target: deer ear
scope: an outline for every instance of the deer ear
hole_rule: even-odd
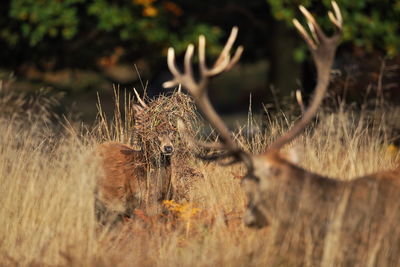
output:
[[[135,104],[134,103],[132,107],[135,112],[135,113],[139,114],[143,112],[144,108],[142,106]]]

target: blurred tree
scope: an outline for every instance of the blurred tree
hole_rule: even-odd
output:
[[[165,68],[165,54],[169,46],[174,46],[179,54],[183,52],[189,42],[197,42],[197,36],[201,33],[207,36],[209,54],[214,55],[218,53],[223,35],[227,35],[232,25],[239,25],[240,31],[238,42],[246,47],[242,62],[265,60],[269,61],[268,82],[282,91],[282,96],[292,91],[297,85],[295,80],[301,77],[302,64],[306,54],[305,46],[293,29],[291,21],[293,17],[302,17],[296,7],[301,3],[315,13],[325,30],[331,27],[325,12],[331,9],[329,0],[219,0],[188,1],[184,0],[2,0],[0,13],[0,64],[16,70],[23,64],[28,62],[42,69],[53,69],[69,67],[82,68],[91,68],[112,65],[119,61],[130,63],[143,59],[150,63],[150,68],[154,76]],[[400,0],[337,0],[345,18],[344,31],[344,42],[351,55],[354,46],[368,51],[378,50],[390,57],[398,56],[400,47]],[[313,77],[307,73],[306,77]]]
[[[387,71],[389,76],[393,76],[393,71],[389,69],[396,65],[399,57],[400,49],[400,0],[336,0],[341,10],[344,19],[342,45],[339,49],[335,67],[342,70],[343,79],[348,80],[350,76],[355,81],[352,85],[348,83],[342,89],[338,89],[335,93],[341,95],[347,92],[362,101],[362,94],[372,87],[372,91],[383,90],[376,87],[386,87],[379,84],[383,78],[390,85],[386,91],[392,97],[399,86],[393,86],[393,77],[385,77]],[[293,28],[292,21],[293,17],[302,17],[298,9],[298,5],[302,4],[312,12],[324,29],[332,29],[332,25],[326,14],[327,10],[331,10],[331,0],[266,0],[269,4],[273,15],[276,20],[286,23],[288,28]],[[309,57],[306,57],[306,45],[302,42],[294,51],[294,57],[297,62],[303,62],[303,85],[307,93],[307,88],[312,88],[315,82],[312,74],[314,67]],[[382,61],[388,61],[392,66],[389,65],[387,69],[381,69]],[[398,81],[398,76],[394,79]]]
[[[280,90],[281,95],[286,95],[300,85],[297,81],[302,80],[305,88],[312,88],[314,81],[312,73],[314,67],[307,55],[306,46],[292,26],[293,17],[303,18],[298,8],[301,3],[315,15],[321,26],[329,32],[332,26],[327,16],[327,11],[332,9],[330,0],[249,0],[245,1],[237,0],[222,0],[218,1],[206,0],[193,2],[181,0],[180,4],[186,10],[197,10],[199,20],[212,25],[217,25],[228,31],[231,25],[238,25],[241,30],[239,36],[239,43],[243,44],[246,48],[243,61],[256,61],[262,59],[267,59],[270,67],[268,71],[268,82]],[[356,54],[360,55],[375,54],[371,60],[377,60],[382,57],[392,58],[400,54],[400,0],[337,0],[345,19],[343,42],[339,52],[347,59],[338,60],[344,64],[352,64],[359,59],[348,59]]]
[[[287,27],[285,23],[275,20],[271,14],[270,6],[266,0],[225,0],[215,1],[211,0],[195,1],[190,1],[180,0],[179,3],[184,9],[197,10],[198,20],[203,21],[211,25],[217,25],[225,30],[223,32],[228,32],[233,25],[237,25],[239,29],[238,43],[244,45],[245,49],[241,62],[268,61],[268,67],[265,73],[267,83],[272,85],[279,90],[279,96],[285,96],[296,88],[297,79],[301,77],[301,64],[294,59],[293,52],[301,41],[294,29]],[[248,96],[249,90],[256,91],[258,90],[257,94],[267,95],[271,91],[260,83],[265,87],[247,88],[248,90],[243,90],[243,97],[242,101],[248,101]],[[262,97],[257,99],[267,99],[271,100],[271,97]],[[236,108],[237,102],[231,107]],[[219,92],[225,89],[220,88]],[[230,88],[226,88],[225,90],[231,90]],[[227,95],[232,96],[232,92]]]
[[[370,52],[374,50],[381,50],[389,57],[394,57],[400,53],[400,0],[336,0],[340,7],[345,21],[343,33],[343,42],[350,42],[355,46],[364,48]],[[326,15],[326,10],[331,10],[331,0],[267,0],[271,7],[272,14],[277,20],[286,22],[289,27],[292,27],[292,20],[298,12],[298,5],[301,4],[308,8],[318,15],[318,20],[321,21],[321,25],[325,28],[331,27],[331,23]],[[304,53],[305,49],[299,48],[295,54],[297,60],[302,61],[304,57]]]
[[[100,59],[124,48],[125,54],[123,59],[131,62],[140,58],[152,59],[165,53],[167,48],[171,45],[175,47],[178,53],[183,51],[189,42],[195,41],[199,33],[206,33],[211,46],[216,45],[221,32],[218,28],[188,19],[182,19],[186,11],[172,1],[140,0],[7,0],[2,2],[2,7],[0,11],[0,44],[5,52],[0,54],[1,64],[16,67],[20,64],[30,60],[40,67],[46,67],[51,66],[52,68],[73,66],[83,68],[93,68]]]

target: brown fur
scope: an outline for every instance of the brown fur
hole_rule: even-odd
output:
[[[250,208],[258,204],[260,209],[265,217],[256,219],[251,216],[252,212],[247,213],[249,217],[245,218],[246,223],[250,226],[261,227],[267,224],[267,220],[285,220],[284,215],[290,215],[293,211],[298,209],[298,205],[303,201],[304,193],[308,194],[307,201],[311,201],[309,206],[313,213],[317,211],[326,212],[328,205],[337,206],[344,191],[351,190],[351,198],[360,205],[365,205],[366,202],[370,201],[371,191],[375,190],[378,196],[386,201],[394,201],[400,194],[400,167],[393,170],[381,172],[356,178],[350,181],[342,181],[323,176],[313,173],[298,166],[282,156],[277,151],[273,151],[252,157],[255,167],[254,176],[244,180],[245,187],[250,200],[255,200],[258,202],[249,204]],[[351,209],[355,208],[353,204],[348,207]],[[367,205],[369,209],[372,206]]]
[[[340,238],[341,252],[348,265],[352,266],[358,261],[357,252],[370,250],[378,242],[384,238],[390,245],[390,249],[400,251],[399,229],[397,225],[400,220],[400,167],[394,169],[356,178],[349,181],[341,181],[313,173],[294,164],[275,151],[252,157],[255,168],[253,177],[248,177],[242,181],[248,197],[248,206],[244,216],[245,225],[258,228],[268,225],[278,227],[277,242],[282,242],[287,231],[295,232],[304,238],[313,241],[318,249],[313,252],[315,263],[320,263],[323,256],[324,241],[330,234]],[[291,251],[295,253],[304,253],[304,251]]]
[[[98,179],[97,188],[97,212],[101,215],[105,215],[102,221],[112,219],[122,215],[129,217],[133,215],[134,209],[145,209],[149,213],[155,213],[159,212],[158,202],[165,199],[170,199],[172,195],[170,156],[161,155],[161,162],[160,166],[149,164],[144,153],[140,151],[135,150],[128,146],[114,142],[107,142],[100,145],[97,149],[99,155],[101,159],[101,165],[104,171],[103,175]]]

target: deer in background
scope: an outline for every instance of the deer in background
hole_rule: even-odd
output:
[[[117,142],[107,142],[100,144],[97,148],[97,152],[100,158],[100,163],[104,173],[97,181],[96,210],[99,220],[104,223],[109,222],[116,222],[123,216],[131,217],[136,209],[145,209],[149,215],[160,212],[159,202],[168,199],[172,198],[171,167],[171,158],[174,152],[173,137],[173,132],[167,132],[157,133],[157,140],[152,140],[160,150],[152,156],[151,146],[147,143],[139,143],[137,133],[143,125],[143,116],[148,107],[135,91],[140,104],[132,106],[135,112],[135,138],[133,147]]]
[[[210,78],[229,70],[237,63],[244,49],[240,45],[232,57],[230,53],[238,30],[234,27],[226,44],[212,68],[206,67],[205,50],[205,36],[199,36],[199,81],[194,79],[191,62],[195,46],[189,44],[184,57],[184,73],[176,68],[174,49],[169,47],[167,64],[174,78],[170,81],[164,83],[164,87],[172,87],[181,84],[192,96],[205,118],[219,135],[219,142],[201,142],[190,136],[186,137],[198,145],[210,149],[225,150],[224,158],[231,157],[229,164],[242,163],[246,168],[247,172],[242,182],[248,201],[243,222],[250,227],[260,228],[269,225],[288,225],[292,228],[301,227],[312,239],[332,233],[333,218],[341,218],[339,227],[349,240],[356,242],[366,233],[370,233],[367,246],[375,247],[384,238],[388,238],[390,246],[395,244],[399,250],[398,236],[389,236],[400,219],[400,169],[393,170],[356,178],[350,181],[343,181],[319,175],[302,168],[281,152],[281,148],[299,136],[314,117],[326,93],[329,83],[331,69],[342,30],[342,15],[337,4],[332,1],[333,11],[327,14],[335,29],[335,33],[329,37],[325,34],[309,11],[302,6],[300,8],[308,23],[310,34],[295,18],[292,22],[308,46],[317,70],[317,81],[310,104],[301,117],[287,133],[276,139],[263,153],[256,155],[246,152],[236,144],[232,134],[211,105],[207,92],[207,85]],[[342,252],[352,258],[354,250],[349,249]],[[374,231],[379,224],[385,222],[386,226]],[[180,123],[181,132],[185,132],[184,124]],[[347,244],[344,240],[340,240],[343,244]]]

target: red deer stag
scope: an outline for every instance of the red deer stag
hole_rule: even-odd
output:
[[[191,62],[194,49],[193,45],[188,46],[184,59],[184,73],[180,72],[175,65],[174,48],[168,50],[168,66],[174,78],[170,81],[164,83],[164,87],[171,87],[180,84],[190,93],[207,120],[219,134],[220,142],[201,142],[188,135],[187,138],[201,146],[214,149],[224,150],[232,159],[231,164],[242,162],[248,171],[242,182],[248,198],[248,203],[244,216],[244,223],[250,227],[260,228],[267,225],[285,227],[285,231],[296,228],[310,240],[323,240],[329,236],[340,236],[340,244],[344,246],[341,252],[351,265],[357,257],[349,242],[354,242],[366,250],[377,259],[385,253],[383,247],[387,250],[400,251],[399,227],[395,227],[400,219],[400,169],[356,178],[350,181],[342,181],[315,174],[297,165],[280,153],[280,149],[298,136],[311,121],[322,101],[329,84],[330,72],[342,31],[342,15],[336,3],[332,1],[333,11],[328,13],[336,32],[330,37],[325,34],[309,11],[300,5],[300,10],[306,18],[311,34],[294,18],[293,23],[308,46],[317,70],[317,83],[309,106],[301,117],[288,132],[269,145],[264,153],[255,155],[246,152],[236,144],[230,132],[211,104],[207,94],[208,79],[232,68],[239,59],[243,49],[239,47],[231,59],[230,52],[237,34],[237,27],[233,28],[230,37],[216,62],[212,68],[207,68],[205,61],[205,36],[199,36],[199,66],[200,78],[198,82],[193,78]],[[323,255],[325,261],[330,256],[329,251]],[[181,122],[180,129],[185,132],[184,126]],[[341,217],[340,224],[333,223]],[[321,261],[322,251],[317,258]],[[316,245],[317,250],[323,247]],[[387,257],[388,262],[394,259]]]
[[[137,143],[132,147],[116,142],[106,142],[99,145],[97,150],[101,160],[101,165],[104,172],[102,176],[98,178],[97,187],[96,211],[100,222],[116,222],[123,216],[131,217],[133,214],[134,209],[145,209],[148,214],[158,213],[160,208],[159,201],[172,198],[171,169],[171,157],[174,152],[174,147],[172,142],[173,132],[160,132],[155,134],[157,140],[150,140],[153,145],[155,143],[159,152],[154,152],[154,147],[147,141],[143,143]],[[132,106],[135,112],[135,138],[134,143],[138,141],[137,132],[141,131],[143,126],[144,114],[148,107],[135,91],[140,104]]]

